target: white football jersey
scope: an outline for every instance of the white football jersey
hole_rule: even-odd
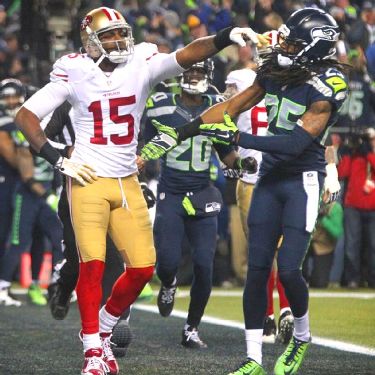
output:
[[[70,160],[88,164],[94,168],[98,176],[105,177],[124,177],[137,172],[136,159],[136,151],[140,126],[140,120],[148,97],[153,86],[164,79],[181,74],[184,70],[177,62],[175,53],[169,54],[158,53],[157,46],[149,43],[142,43],[135,46],[134,55],[128,63],[119,64],[112,73],[103,72],[92,59],[85,54],[68,54],[57,60],[50,75],[51,82],[56,82],[65,86],[67,95],[66,99],[71,103],[74,111],[75,147]],[[24,104],[27,108],[35,113],[39,114],[35,98],[32,102]]]

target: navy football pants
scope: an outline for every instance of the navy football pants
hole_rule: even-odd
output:
[[[305,171],[305,185],[303,174],[291,176],[265,176],[258,181],[253,193],[248,219],[249,233],[248,266],[247,279],[243,297],[243,304],[246,329],[262,329],[267,307],[267,284],[279,238],[283,236],[282,244],[277,257],[279,276],[284,288],[294,316],[301,317],[308,311],[308,291],[306,283],[302,276],[301,267],[310,240],[312,228],[315,223],[319,206],[320,194],[323,184],[324,176],[314,172],[309,176]]]
[[[193,275],[193,279],[190,293],[191,298],[188,315],[187,324],[196,327],[198,326],[202,317],[211,292],[213,263],[216,246],[217,226],[217,217],[198,217],[188,216],[182,205],[184,194],[179,194],[161,193],[165,195],[164,199],[160,199],[160,193],[159,195],[156,208],[156,216],[154,226],[154,234],[157,257],[157,274],[164,286],[170,286],[176,276],[182,253],[182,243],[185,233],[189,241],[192,249]]]

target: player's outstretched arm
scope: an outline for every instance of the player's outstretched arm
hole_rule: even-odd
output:
[[[157,128],[158,134],[149,141],[141,150],[141,157],[145,160],[156,160],[171,150],[181,141],[200,134],[200,124],[207,123],[223,122],[223,113],[227,111],[233,118],[240,113],[249,109],[258,103],[264,96],[264,90],[259,85],[256,80],[252,86],[234,96],[228,100],[217,104],[211,107],[194,120],[178,128],[178,129],[161,124],[157,122],[153,121],[153,125]]]
[[[68,159],[61,156],[59,152],[50,145],[40,125],[39,118],[32,112],[23,106],[17,114],[15,121],[17,125],[29,142],[32,147],[38,154],[49,162],[58,170],[62,173],[75,179],[83,186],[97,179],[95,172],[90,166],[72,162]]]
[[[331,114],[331,104],[327,101],[319,101],[313,103],[309,109],[296,124],[293,130],[287,135],[280,135],[259,137],[247,133],[239,132],[236,126],[228,113],[224,113],[224,123],[204,124],[200,125],[201,134],[209,136],[215,143],[235,144],[245,148],[258,150],[263,152],[276,153],[289,156],[291,158],[297,157],[307,147],[313,142],[314,138],[324,131]]]
[[[269,43],[268,39],[264,36],[256,33],[250,28],[229,27],[219,31],[215,36],[210,36],[197,39],[192,42],[183,48],[177,51],[176,56],[177,61],[182,67],[186,69],[190,67],[195,63],[206,59],[232,44],[237,44],[245,47],[247,40],[261,48]]]

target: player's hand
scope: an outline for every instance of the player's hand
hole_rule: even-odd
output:
[[[258,164],[256,159],[253,157],[249,157],[251,156],[247,157],[242,159],[241,158],[237,159],[238,161],[236,167],[238,167],[240,170],[245,171],[250,174],[256,173],[258,168]]]
[[[92,183],[98,179],[94,169],[88,165],[84,164],[80,164],[72,161],[66,158],[61,157],[55,165],[54,168],[58,170],[62,173],[77,180],[82,186],[86,186],[88,183]]]
[[[324,185],[324,190],[323,199],[324,203],[329,203],[333,202],[337,200],[340,194],[341,187],[339,182],[337,169],[335,165],[336,164],[331,163],[326,166],[326,170],[327,174],[325,178]]]
[[[57,212],[58,208],[59,197],[55,194],[52,193],[48,195],[46,199],[46,202],[54,212]]]
[[[136,163],[138,171],[141,172],[144,170],[145,166],[145,162],[138,154],[136,157]]]
[[[202,124],[200,126],[200,134],[207,136],[215,143],[221,143],[219,144],[229,145],[233,143],[239,131],[236,125],[232,120],[228,113],[224,111],[224,123]]]
[[[148,209],[152,208],[155,204],[156,200],[155,196],[151,189],[149,189],[146,183],[143,182],[139,184],[141,186],[145,201],[146,201],[147,207]]]
[[[172,127],[164,125],[155,120],[152,121],[153,126],[158,130],[158,134],[151,139],[141,150],[141,157],[145,160],[155,160],[161,157],[178,145],[178,135],[176,130]]]
[[[231,30],[231,31],[229,35],[230,40],[239,45],[242,47],[246,46],[246,41],[250,41],[254,44],[259,48],[261,48],[264,46],[268,46],[269,42],[266,37],[260,34],[258,34],[253,30],[250,28],[242,28],[236,27]]]

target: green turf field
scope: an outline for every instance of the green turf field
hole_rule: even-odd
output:
[[[242,329],[203,323],[200,327],[201,336],[209,346],[207,350],[196,352],[181,347],[180,342],[184,320],[176,317],[162,318],[157,314],[138,310],[143,305],[138,305],[132,310],[131,325],[135,337],[129,349],[126,357],[119,360],[122,375],[196,375],[205,374],[226,375],[245,358],[245,347]],[[0,306],[0,375],[79,375],[82,363],[82,347],[78,337],[80,325],[77,307],[74,303],[66,320],[57,322],[51,318],[48,308],[40,308],[26,304],[20,308]],[[371,336],[374,332],[374,298],[367,300],[348,298],[311,298],[311,306],[313,333],[323,337],[342,338],[349,342],[361,343],[374,347],[374,342]],[[357,354],[312,344],[299,375],[375,375],[375,356]],[[208,315],[242,321],[241,296],[237,297],[221,297],[213,296],[207,310]],[[263,362],[268,374],[271,375],[274,363],[278,355],[284,350],[280,344],[266,344],[264,348]],[[188,299],[184,297],[177,297],[176,310],[186,308]],[[155,310],[156,297],[145,307]],[[24,302],[26,296],[21,296]]]

